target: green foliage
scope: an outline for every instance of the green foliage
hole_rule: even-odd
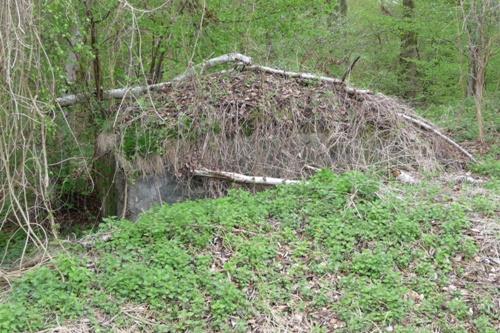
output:
[[[306,313],[329,311],[345,322],[347,331],[371,331],[388,324],[422,329],[431,319],[443,331],[458,331],[471,322],[479,332],[494,331],[494,302],[488,299],[474,300],[478,307],[471,316],[469,300],[443,292],[450,274],[461,274],[453,260],[458,255],[469,261],[479,247],[465,233],[469,225],[465,213],[470,210],[493,219],[499,210],[493,198],[478,195],[454,205],[437,201],[439,190],[427,188],[401,188],[404,198],[379,194],[380,182],[365,174],[354,172],[338,175],[323,170],[306,183],[284,186],[254,195],[239,189],[218,200],[203,200],[156,208],[144,214],[137,223],[109,219],[100,229],[114,234],[111,241],[98,243],[92,253],[70,253],[17,279],[6,299],[0,303],[0,332],[38,331],[58,322],[85,317],[96,323],[102,311],[125,328],[130,321],[121,309],[129,303],[146,305],[157,321],[145,331],[248,331],[256,314],[275,317],[279,308],[289,314],[296,310]],[[49,106],[54,96],[70,91],[93,92],[92,62],[98,53],[90,47],[90,14],[96,21],[98,34],[95,47],[99,51],[104,89],[145,83],[153,67],[161,61],[159,80],[172,78],[191,64],[215,55],[237,51],[253,56],[255,62],[340,77],[355,56],[362,56],[348,79],[355,84],[402,97],[409,84],[400,80],[401,31],[414,30],[418,37],[418,58],[409,60],[417,66],[418,102],[422,104],[423,114],[454,133],[459,140],[471,141],[477,137],[474,100],[463,99],[468,71],[467,49],[455,1],[416,1],[415,17],[403,19],[400,1],[349,1],[348,17],[340,19],[335,13],[337,1],[312,0],[246,1],[130,1],[126,4],[117,0],[95,1],[87,14],[84,1],[54,0],[36,3],[36,35],[43,44],[43,56],[29,55],[44,70],[22,71],[28,85],[40,86],[33,96],[48,102],[45,119],[28,128],[37,133],[42,123],[46,127],[49,171],[55,193],[66,199],[73,193],[89,194],[87,166],[80,161],[92,158],[96,133],[111,129],[114,119],[106,119],[98,112],[114,105],[93,101],[52,120],[57,110]],[[163,139],[180,136],[179,128],[191,128],[192,119],[180,116],[178,124],[161,128],[133,125],[124,133],[123,148],[128,158],[162,153]],[[484,116],[488,142],[495,144],[499,125],[497,93],[500,63],[498,46],[494,46],[487,74]],[[0,231],[0,246],[7,249],[1,264],[11,264],[24,251],[26,236],[19,231],[12,237]],[[499,167],[497,146],[493,145],[489,155],[471,169],[476,173],[493,177],[487,187],[498,190]],[[67,82],[65,65],[77,61],[80,81],[74,85]],[[4,105],[31,105],[25,101],[13,103],[9,94]],[[137,99],[137,106],[149,108],[147,99]],[[26,170],[33,170],[37,160],[28,159]],[[408,296],[416,293],[423,296],[420,301]],[[318,331],[331,331],[330,327],[314,327]],[[218,128],[218,124],[206,124],[206,128]]]
[[[58,261],[59,271],[45,267],[40,268],[34,272],[28,273],[14,285],[13,290],[9,297],[12,301],[8,303],[0,303],[0,328],[5,331],[16,332],[39,330],[57,317],[61,320],[76,318],[84,314],[84,305],[85,295],[88,291],[91,275],[86,269],[80,266],[76,259],[60,257]]]
[[[435,317],[437,325],[443,329],[458,329],[469,320],[486,333],[491,326],[496,313],[486,304],[470,315],[468,301],[443,292],[449,271],[454,269],[453,258],[459,255],[466,259],[474,256],[476,246],[465,234],[468,224],[463,205],[446,206],[433,200],[435,193],[425,185],[420,188],[403,188],[409,199],[419,195],[419,200],[406,200],[388,195],[382,200],[378,194],[379,182],[362,173],[334,174],[328,171],[321,171],[309,181],[291,186],[281,186],[255,195],[241,190],[232,191],[227,197],[215,200],[202,200],[158,207],[146,213],[135,223],[123,220],[109,219],[101,227],[101,232],[111,232],[113,237],[111,241],[97,243],[93,255],[79,259],[76,255],[58,257],[52,266],[37,269],[16,282],[7,300],[0,305],[0,321],[2,330],[15,331],[41,329],[51,324],[42,319],[55,317],[64,320],[85,316],[94,320],[97,312],[116,318],[115,325],[128,325],[121,309],[129,303],[146,305],[157,324],[148,324],[146,330],[175,331],[247,331],[254,315],[270,315],[273,306],[304,311],[329,311],[334,313],[346,324],[345,331],[370,331],[379,326],[419,326],[429,316]],[[447,324],[447,315],[456,318],[457,323],[451,326]],[[318,326],[316,330],[329,330],[328,326]],[[421,295],[420,301],[407,295]]]
[[[126,157],[131,158],[138,156],[142,156],[143,157],[154,154],[161,154],[162,150],[162,142],[169,137],[168,131],[167,129],[151,128],[135,125],[134,126],[127,128],[123,140],[123,151]]]
[[[489,176],[496,180],[500,179],[500,162],[496,156],[497,156],[499,149],[496,145],[492,150],[491,155],[487,156],[480,162],[472,166],[472,170],[480,175]]]
[[[40,38],[43,38],[43,43],[46,50],[46,57],[42,57],[47,69],[47,73],[33,73],[38,76],[33,79],[40,80],[40,75],[54,75],[58,85],[54,93],[58,94],[62,94],[70,88],[70,84],[67,80],[65,70],[65,66],[68,62],[69,56],[71,52],[78,54],[78,59],[81,65],[85,66],[85,62],[92,58],[92,54],[89,45],[84,44],[84,36],[87,26],[87,22],[82,18],[84,11],[83,3],[72,0],[53,0],[49,1],[42,1],[39,11]],[[78,65],[75,58],[73,64]],[[47,94],[47,98],[51,96]]]
[[[459,100],[443,104],[428,105],[425,109],[419,111],[424,117],[445,128],[452,132],[454,138],[460,141],[471,141],[476,139],[478,135],[478,128],[476,124],[476,115],[475,113],[476,107],[472,99],[467,99],[463,100]],[[485,100],[482,111],[483,115],[486,134],[486,141],[498,145],[496,136],[500,129],[500,120],[497,114],[500,105],[498,103],[499,97],[494,95],[490,98]],[[494,148],[491,154],[495,155]],[[498,155],[498,147],[496,152]]]
[[[349,277],[344,279],[342,283],[345,293],[339,305],[339,313],[346,322],[350,331],[366,331],[371,329],[374,321],[380,323],[387,325],[402,320],[407,312],[410,305],[404,298],[406,290],[401,284],[401,278],[396,275],[385,278],[385,281],[375,280],[375,281],[365,277]]]
[[[0,256],[0,267],[7,267],[13,262],[17,259],[20,258],[26,245],[26,239],[27,235],[20,229],[10,232],[0,230],[0,249],[2,249]]]
[[[401,1],[350,1],[347,17],[339,18],[335,11],[339,1],[310,0],[248,1],[166,1],[161,0],[121,2],[117,0],[93,1],[90,9],[85,7],[86,1],[68,0],[47,0],[36,3],[32,11],[36,14],[34,39],[39,38],[43,48],[35,58],[40,70],[26,71],[27,85],[38,87],[35,93],[28,93],[44,103],[44,123],[47,133],[47,161],[52,187],[49,197],[53,199],[52,207],[58,207],[74,194],[85,196],[93,189],[87,166],[93,163],[96,133],[111,129],[115,123],[115,103],[91,100],[64,113],[53,105],[54,96],[70,92],[95,93],[94,61],[99,53],[103,89],[144,84],[151,79],[151,71],[159,65],[158,81],[171,79],[191,65],[213,56],[236,51],[252,55],[254,62],[295,70],[315,72],[340,77],[357,55],[362,56],[348,78],[353,85],[366,87],[392,95],[403,96],[409,85],[398,78],[400,70],[401,32],[408,29],[416,32],[418,39],[418,57],[410,60],[417,66],[418,95],[415,101],[425,109],[424,113],[451,131],[458,140],[471,140],[477,138],[473,100],[463,99],[469,67],[467,42],[463,33],[457,1],[416,1],[415,18],[403,18]],[[162,139],[178,137],[180,127],[189,128],[191,119],[186,118],[171,126],[163,123],[164,129],[132,126],[124,135],[123,147],[128,157],[162,153]],[[500,52],[495,44],[487,74],[484,109],[487,142],[495,142],[499,126],[496,113],[499,108],[497,91],[500,63]],[[77,64],[77,83],[69,83],[66,71],[69,64]],[[91,16],[96,25],[96,45],[91,46]],[[138,98],[135,102],[139,107],[150,108],[150,99]],[[206,124],[206,128],[196,128],[198,135],[211,128],[218,130],[219,124]],[[36,163],[29,160],[25,169],[36,170]],[[36,119],[33,132],[38,133],[39,123]],[[491,167],[477,167],[482,173]],[[255,121],[265,121],[256,114]],[[252,132],[252,124],[248,124],[248,133]],[[6,95],[6,106],[12,97]],[[30,55],[24,58],[35,59]]]
[[[402,95],[409,84],[398,79],[398,69],[400,58],[401,32],[408,29],[416,32],[418,40],[418,58],[410,60],[417,65],[419,101],[441,104],[452,102],[463,97],[465,77],[468,69],[466,40],[462,31],[458,4],[447,1],[417,1],[413,19],[403,18],[401,2],[350,1],[347,18],[340,19],[336,14],[337,1],[309,0],[251,1],[235,2],[219,0],[205,3],[201,1],[173,1],[167,4],[160,0],[144,2],[130,1],[131,7],[121,8],[116,0],[94,2],[91,12],[98,24],[98,43],[106,85],[128,85],[143,81],[152,69],[161,61],[161,78],[170,78],[183,71],[190,62],[199,62],[211,56],[237,51],[251,55],[257,61],[297,70],[310,70],[338,77],[342,75],[354,57],[360,55],[362,59],[353,72],[352,78],[357,84],[397,95]],[[83,3],[73,0],[56,0],[41,6],[41,26],[53,69],[64,83],[64,68],[69,52],[75,52],[82,67],[88,67],[93,58],[89,43],[89,24]],[[494,51],[488,77],[487,87],[493,92],[497,82],[500,57]],[[141,38],[137,41],[122,35],[126,26],[141,29]],[[108,48],[109,35],[117,35],[114,47]],[[79,31],[80,39],[68,44],[75,36],[75,31]],[[136,50],[131,50],[131,43],[140,43]],[[67,87],[62,83],[60,89]]]

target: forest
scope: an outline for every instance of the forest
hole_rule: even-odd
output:
[[[500,332],[500,1],[489,0],[1,0],[0,5],[0,332]]]

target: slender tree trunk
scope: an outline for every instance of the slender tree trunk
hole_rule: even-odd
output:
[[[163,70],[162,72],[163,66],[163,62],[165,58],[166,54],[166,51],[161,51],[158,57],[155,68],[153,76],[153,83],[155,84],[161,81],[163,74]]]
[[[478,138],[480,142],[484,142],[484,124],[482,111],[483,99],[485,84],[485,71],[486,69],[481,58],[480,53],[476,45],[469,45],[470,52],[470,56],[469,63],[470,63],[469,74],[467,85],[467,97],[473,97],[474,99],[476,110],[476,115],[478,130]]]
[[[409,98],[415,98],[418,90],[417,69],[415,61],[418,55],[417,48],[417,34],[412,27],[406,26],[401,33],[401,48],[399,60],[400,66],[400,80],[404,88],[405,86],[404,95]],[[414,0],[403,0],[403,17],[407,25],[410,24],[414,17],[415,4]]]
[[[116,160],[112,154],[106,154],[98,157],[96,153],[98,150],[95,143],[94,151],[94,155],[92,163],[92,176],[95,186],[95,190],[101,202],[99,218],[115,215],[118,215],[117,208],[117,193],[115,185],[115,178],[117,169]],[[98,35],[97,26],[99,22],[94,13],[95,5],[100,2],[93,0],[86,0],[86,18],[89,25],[89,32],[90,38],[89,42],[92,53],[94,57],[92,61],[92,72],[94,81],[95,95],[97,101],[102,101],[104,98],[102,69],[100,59],[100,49],[98,43]],[[100,110],[102,118],[105,119],[109,117],[108,113],[104,107],[99,103],[97,106]]]
[[[158,67],[161,68],[163,60],[162,58],[166,52],[160,51],[163,43],[163,35],[157,38],[153,35],[153,42],[151,56],[151,62],[149,72],[149,84],[153,84],[157,83],[159,78],[157,74],[158,74]]]
[[[467,97],[471,97],[475,96],[476,90],[476,80],[478,73],[477,74],[478,68],[477,53],[478,51],[476,46],[470,45],[469,48],[469,71],[467,81],[467,88],[466,95]]]
[[[96,156],[93,162],[92,175],[95,185],[95,189],[101,203],[100,205],[99,218],[111,216],[116,216],[119,214],[118,209],[118,201],[119,195],[116,186],[117,169],[118,171],[117,163],[114,157],[110,152],[101,156]]]
[[[339,11],[340,16],[345,17],[347,16],[348,8],[347,0],[339,0],[338,9],[338,13]]]
[[[473,96],[476,107],[476,114],[478,130],[478,138],[480,142],[484,142],[483,98],[484,96],[486,71],[491,55],[493,42],[495,38],[495,31],[497,31],[500,13],[497,0],[476,0],[470,1],[461,0],[460,5],[462,12],[464,31],[467,38],[468,46],[469,68],[467,90],[467,96]]]
[[[67,84],[72,85],[76,83],[78,79],[79,58],[75,50],[76,45],[78,45],[81,41],[82,36],[78,25],[73,28],[72,35],[68,42],[71,49],[68,54],[65,66],[66,78]]]
[[[93,0],[87,0],[86,5],[86,15],[90,25],[90,45],[94,56],[93,63],[93,72],[96,92],[95,92],[97,100],[103,100],[102,81],[102,74],[100,61],[99,48],[97,44],[98,43],[97,30],[97,23],[95,19],[94,15],[92,11],[93,4]]]
[[[331,13],[330,18],[329,25],[332,26],[339,23],[343,23],[345,17],[346,18],[348,11],[348,7],[347,0],[336,0],[336,2],[334,6],[334,10]],[[331,3],[331,0],[325,0],[329,3]]]
[[[483,99],[485,75],[485,67],[480,67],[475,80],[475,86],[474,97],[476,108],[476,115],[478,126],[478,136],[480,142],[483,143],[485,135],[484,134],[484,128],[482,110]]]

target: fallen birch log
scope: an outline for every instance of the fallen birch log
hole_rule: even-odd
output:
[[[246,56],[239,53],[232,53],[224,55],[214,58],[210,59],[189,69],[184,73],[174,78],[173,81],[175,82],[183,80],[197,73],[201,73],[207,69],[221,64],[230,63],[240,63],[246,65],[251,65],[252,61],[251,57]]]
[[[416,125],[433,133],[460,151],[464,155],[468,158],[475,163],[478,161],[470,153],[457,143],[453,140],[447,136],[443,134],[436,128],[428,123],[406,114],[401,113],[397,113],[398,116]]]
[[[112,89],[103,92],[103,99],[121,99],[141,96],[147,92],[158,91],[167,86],[169,86],[176,82],[181,81],[193,75],[198,71],[202,72],[207,69],[225,63],[239,63],[247,65],[251,64],[252,60],[250,57],[237,53],[232,53],[210,59],[189,69],[184,73],[178,76],[171,81],[151,85]],[[63,108],[69,106],[88,100],[93,94],[73,94],[63,96],[56,99],[56,103]]]
[[[273,68],[265,66],[257,65],[252,65],[245,68],[247,69],[257,71],[261,71],[267,73],[288,77],[293,78],[298,78],[306,80],[314,80],[327,82],[335,84],[340,84],[344,85],[345,90],[350,93],[366,93],[375,94],[369,90],[357,89],[353,88],[346,85],[340,79],[323,76],[320,76],[309,73],[304,73],[288,71]]]
[[[139,86],[124,88],[120,88],[108,90],[103,92],[103,99],[122,99],[126,98],[137,97],[146,93],[154,91],[158,91],[164,88],[164,87],[172,85],[172,82],[165,82],[156,84],[144,86]],[[68,95],[57,98],[56,102],[59,106],[64,107],[70,106],[87,100],[93,95],[89,94],[75,94],[71,95]]]
[[[292,180],[279,178],[260,176],[251,176],[230,172],[209,170],[204,168],[202,169],[196,169],[192,171],[193,175],[197,176],[221,179],[242,183],[260,185],[272,185],[291,184],[295,184],[301,182],[298,180]]]

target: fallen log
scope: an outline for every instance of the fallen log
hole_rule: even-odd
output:
[[[178,76],[171,81],[156,84],[107,90],[103,92],[103,99],[122,99],[126,98],[137,97],[146,93],[155,91],[159,91],[166,87],[171,85],[176,82],[181,81],[193,75],[199,71],[203,71],[214,66],[226,63],[236,62],[248,65],[251,64],[252,59],[250,57],[237,53],[232,53],[213,58],[208,60],[189,69],[184,73]],[[67,95],[60,97],[55,100],[58,105],[62,107],[66,107],[88,100],[93,94],[73,94],[71,95]]]
[[[103,99],[122,99],[126,98],[137,97],[144,94],[148,92],[158,91],[164,88],[164,87],[172,85],[172,82],[165,82],[156,84],[144,86],[139,86],[124,88],[120,88],[108,90],[103,92]],[[58,105],[62,107],[66,107],[83,102],[89,99],[93,95],[89,94],[73,94],[60,97],[55,100]]]
[[[270,185],[295,184],[301,182],[298,180],[293,180],[278,178],[262,176],[250,176],[237,173],[222,171],[215,171],[204,168],[202,169],[196,169],[192,171],[193,175],[197,176],[213,178],[221,179],[241,183],[260,185]]]
[[[335,84],[344,85],[345,90],[350,93],[366,93],[375,94],[368,90],[360,89],[356,89],[345,85],[340,79],[317,75],[309,73],[303,73],[299,72],[287,71],[259,65],[252,65],[245,68],[249,70],[260,71],[267,73],[288,77],[293,78],[297,78],[305,80],[314,80],[327,82]]]
[[[422,121],[415,117],[405,114],[401,113],[397,113],[398,116],[420,127],[433,133],[460,151],[464,155],[476,164],[477,160],[466,150],[452,139],[442,133],[435,127],[431,125],[427,122]]]
[[[252,58],[238,53],[232,53],[224,55],[214,58],[210,59],[189,69],[184,73],[178,76],[173,79],[174,82],[183,80],[195,74],[200,73],[207,69],[221,64],[230,63],[240,63],[246,65],[251,65],[252,61]]]

